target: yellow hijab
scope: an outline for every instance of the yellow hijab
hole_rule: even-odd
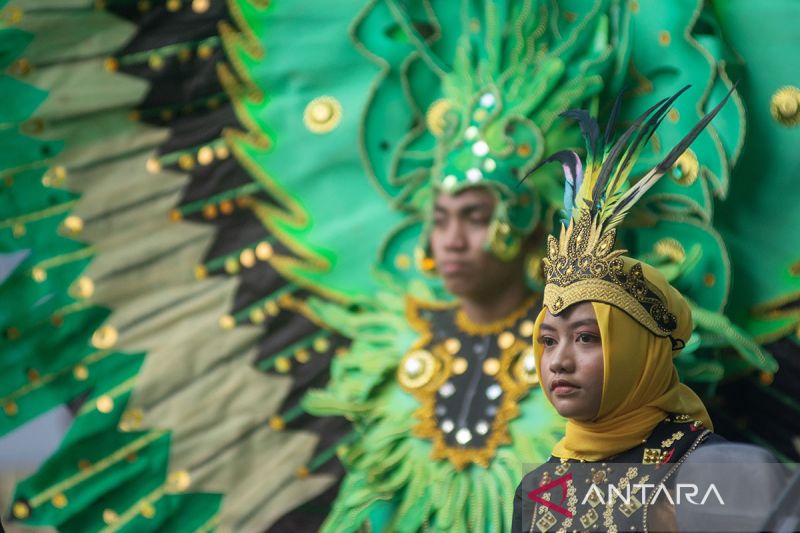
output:
[[[641,444],[668,413],[687,414],[704,423],[707,428],[713,429],[710,418],[700,398],[688,387],[680,382],[672,359],[681,349],[674,350],[670,338],[656,336],[622,310],[606,303],[592,302],[601,335],[604,364],[604,375],[602,397],[598,416],[589,423],[567,419],[565,435],[555,446],[553,453],[557,457],[596,461],[610,457]],[[687,303],[677,291],[668,286],[671,310],[677,310],[679,327],[674,336],[685,341],[691,333],[691,313]],[[546,312],[544,307],[536,319],[534,331],[534,350],[537,372],[541,383],[541,361],[543,346],[538,343],[539,329]]]

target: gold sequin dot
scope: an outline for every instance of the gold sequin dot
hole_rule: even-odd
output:
[[[279,306],[278,305],[275,301],[268,301],[265,305],[265,310],[269,316],[275,316],[279,314],[280,310]]]
[[[784,86],[779,89],[773,94],[770,104],[770,109],[773,119],[782,125],[788,127],[792,127],[800,124],[800,88],[792,86]]]
[[[209,59],[213,54],[213,49],[211,46],[203,44],[198,47],[197,52],[197,56],[202,59]]]
[[[462,357],[458,357],[453,360],[452,367],[453,374],[460,375],[467,371],[468,365],[468,361]]]
[[[30,506],[24,502],[18,501],[13,504],[12,509],[13,516],[19,519],[24,519],[30,517]]]
[[[281,416],[272,416],[269,421],[269,426],[272,430],[277,431],[282,431],[285,427],[285,423]]]
[[[73,375],[76,380],[83,381],[87,379],[89,375],[88,368],[84,365],[76,365],[73,369]]]
[[[203,280],[207,277],[208,273],[207,267],[204,265],[196,265],[194,269],[194,273],[195,279],[199,280]]]
[[[160,172],[162,167],[160,162],[156,157],[152,157],[147,159],[146,166],[146,170],[150,173],[154,174]]]
[[[108,349],[114,346],[118,339],[118,332],[112,325],[105,325],[95,331],[92,337],[92,344],[95,348],[103,350]]]
[[[47,274],[45,270],[40,267],[36,267],[32,269],[31,274],[33,280],[40,283],[45,281],[47,278]]]
[[[167,481],[169,490],[173,492],[182,492],[187,490],[191,483],[191,476],[186,470],[179,470],[170,473]]]
[[[59,327],[63,325],[64,320],[62,315],[58,313],[56,313],[51,316],[50,320],[51,324],[55,327]]]
[[[69,233],[73,235],[77,235],[83,230],[84,226],[83,220],[79,216],[73,215],[69,215],[63,222],[63,226],[65,230]]]
[[[166,5],[167,9],[172,12],[175,12],[181,9],[181,0],[167,0]]]
[[[426,124],[429,130],[433,135],[438,137],[443,134],[446,124],[445,118],[447,113],[452,107],[452,105],[450,101],[446,99],[438,99],[430,105],[426,113]]]
[[[500,367],[500,361],[496,358],[489,358],[484,361],[482,368],[484,373],[490,376],[496,375],[499,371]]]
[[[303,119],[306,126],[312,133],[322,134],[330,132],[337,127],[341,119],[342,113],[342,108],[340,103],[335,98],[328,96],[321,96],[310,101],[304,110]]]
[[[113,410],[114,406],[114,401],[110,396],[106,395],[101,395],[96,401],[96,406],[98,411],[102,413],[107,414]]]
[[[227,159],[230,154],[229,148],[224,144],[220,144],[222,145],[217,145],[214,149],[215,154],[218,159]]]
[[[150,519],[154,517],[156,513],[155,507],[149,503],[143,503],[140,509],[141,513],[144,518]]]
[[[665,30],[664,30],[659,33],[658,42],[663,46],[667,46],[669,45],[671,41],[671,37],[669,32]]]
[[[148,66],[153,70],[159,70],[163,68],[164,64],[164,60],[162,56],[154,53],[149,55],[148,60]]]
[[[429,257],[426,257],[421,260],[420,265],[422,270],[428,272],[432,271],[436,268],[435,260]]]
[[[398,254],[395,258],[394,263],[396,268],[400,270],[407,270],[410,266],[411,262],[409,257],[404,254]]]
[[[192,0],[192,10],[197,13],[204,13],[209,10],[210,4],[210,0]]]
[[[18,408],[17,404],[11,401],[7,401],[6,403],[5,401],[3,408],[6,415],[11,416],[15,416],[18,412]]]
[[[74,282],[69,291],[70,295],[76,298],[86,299],[92,297],[95,289],[95,285],[92,279],[87,276],[81,276]]]
[[[303,466],[297,469],[296,473],[298,478],[305,478],[309,476],[310,472],[308,468],[309,467]]]
[[[330,343],[327,339],[323,337],[319,337],[313,341],[312,346],[315,351],[319,353],[323,353],[328,351],[330,347]]]
[[[499,347],[504,350],[510,348],[514,344],[515,340],[514,334],[508,331],[505,331],[498,336],[497,342]]]
[[[13,225],[12,229],[12,233],[13,237],[18,238],[24,236],[26,233],[26,229],[24,225],[18,223]]]
[[[256,308],[250,311],[249,317],[250,321],[255,324],[259,324],[265,321],[266,317],[263,311],[258,308]]]
[[[673,108],[668,112],[667,116],[670,121],[674,123],[678,123],[680,116],[680,114],[677,109]]]
[[[60,509],[66,507],[68,503],[68,501],[66,497],[63,493],[59,493],[54,496],[51,500],[53,506]]]
[[[759,381],[764,385],[770,385],[773,383],[774,379],[774,374],[769,372],[761,372],[759,376]]]
[[[219,326],[224,330],[229,330],[233,329],[236,325],[236,321],[234,317],[230,315],[225,315],[219,318]]]
[[[40,376],[39,372],[35,369],[33,368],[29,368],[26,373],[28,378],[30,382],[35,382],[39,380]]]
[[[246,268],[252,268],[256,263],[256,256],[253,250],[248,248],[242,251],[240,255],[239,259],[242,265]]]
[[[711,273],[706,273],[703,279],[704,283],[707,287],[711,287],[715,284],[716,280],[715,276]]]
[[[229,257],[225,259],[224,266],[224,270],[229,274],[234,274],[238,273],[240,269],[240,265],[237,259],[233,257]]]
[[[534,329],[535,323],[531,320],[524,320],[520,325],[519,330],[521,337],[530,337],[534,334]]]
[[[257,245],[255,250],[255,254],[258,259],[262,261],[267,261],[272,257],[273,253],[273,249],[269,242],[262,242]]]
[[[183,216],[180,210],[176,209],[171,209],[168,214],[168,219],[173,222],[178,222],[182,220]]]
[[[109,57],[105,59],[104,64],[105,69],[110,72],[115,72],[119,69],[119,64],[117,59],[113,57]]]
[[[218,216],[218,213],[216,205],[212,203],[203,206],[202,210],[202,214],[204,218],[209,220],[214,219]]]
[[[276,370],[280,373],[288,373],[291,368],[291,362],[288,358],[284,357],[278,357],[275,362],[275,366]]]
[[[179,50],[177,54],[179,61],[184,62],[188,61],[191,59],[192,55],[192,50],[189,48],[184,48],[180,50]]]
[[[300,349],[295,352],[294,356],[297,361],[302,364],[307,363],[310,359],[310,355],[309,351],[304,349]]]
[[[204,146],[199,150],[197,154],[197,158],[198,162],[202,165],[208,165],[212,163],[214,159],[214,150],[209,146]]]
[[[453,355],[459,352],[461,348],[461,343],[459,339],[452,337],[454,338],[449,338],[444,342],[444,346],[448,353]]]
[[[179,167],[184,170],[191,170],[194,166],[194,157],[190,154],[184,154],[179,157],[178,162]]]
[[[88,460],[84,459],[82,459],[78,461],[78,466],[79,470],[84,471],[89,469],[92,467],[92,463]]]
[[[630,10],[634,13],[638,13],[640,8],[639,3],[637,0],[631,0],[630,3]]]
[[[673,166],[673,170],[672,174],[676,182],[684,186],[690,186],[696,181],[700,173],[700,166],[695,152],[688,148],[676,161]]]

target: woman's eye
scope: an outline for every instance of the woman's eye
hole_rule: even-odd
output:
[[[578,341],[582,343],[593,343],[600,339],[596,335],[585,333],[581,333],[579,334],[578,335]]]
[[[540,337],[539,339],[539,343],[547,347],[552,346],[556,344],[555,340],[551,337]]]

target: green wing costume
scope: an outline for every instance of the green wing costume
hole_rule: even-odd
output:
[[[648,167],[740,78],[740,102],[728,105],[655,190],[623,237],[628,249],[658,266],[694,303],[697,332],[679,364],[688,381],[710,385],[753,369],[773,374],[776,361],[756,343],[782,338],[798,326],[798,271],[790,202],[800,194],[794,179],[798,90],[791,58],[774,50],[789,46],[777,29],[755,46],[753,19],[734,2],[655,2],[508,0],[500,2],[406,1],[19,0],[2,3],[0,94],[7,103],[0,115],[0,263],[8,273],[0,286],[1,433],[7,433],[57,405],[70,402],[76,418],[58,450],[19,486],[4,512],[17,521],[72,531],[308,530],[325,518],[313,498],[334,499],[325,530],[355,530],[366,522],[402,530],[506,529],[514,490],[526,464],[545,459],[561,425],[521,370],[504,440],[480,460],[431,457],[434,437],[417,435],[419,398],[399,382],[401,364],[425,339],[425,324],[454,312],[425,261],[430,207],[435,189],[457,190],[482,180],[501,199],[493,224],[492,253],[514,255],[520,234],[553,221],[562,201],[558,173],[537,173],[537,182],[519,191],[515,179],[549,153],[579,145],[580,131],[557,114],[588,102],[608,102],[623,85],[630,88],[623,113],[629,118],[689,81],[695,87],[671,112],[641,164]],[[761,6],[769,23],[783,28],[798,8],[776,0]],[[295,521],[298,506],[314,525]],[[754,247],[765,232],[775,244]],[[477,129],[487,147],[468,137]]]

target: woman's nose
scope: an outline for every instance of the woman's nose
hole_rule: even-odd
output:
[[[568,344],[564,343],[560,343],[553,348],[553,352],[550,359],[549,370],[554,373],[570,373],[574,371],[574,358],[572,353]]]

